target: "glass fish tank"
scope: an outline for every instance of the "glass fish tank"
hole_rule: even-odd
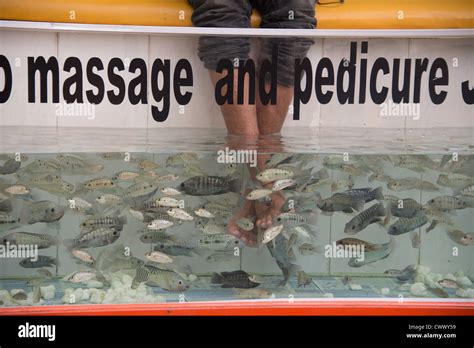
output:
[[[268,136],[252,139],[226,136],[225,130],[171,129],[138,130],[104,129],[66,129],[2,127],[0,151],[0,307],[63,305],[148,304],[155,303],[265,301],[312,299],[342,300],[389,299],[396,301],[413,298],[436,301],[474,301],[474,238],[472,217],[474,204],[474,160],[471,129],[415,130],[328,129],[294,128],[284,130],[281,136]]]

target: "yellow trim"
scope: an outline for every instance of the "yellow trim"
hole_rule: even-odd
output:
[[[105,24],[145,25],[160,26],[192,26],[191,19],[192,9],[186,0],[24,0],[0,0],[0,19],[8,20]],[[461,29],[474,28],[474,0],[345,0],[344,4],[336,4],[316,5],[316,17],[318,21],[318,28],[325,29]],[[252,15],[252,27],[258,27],[260,20],[259,14],[255,10]],[[338,0],[323,0],[320,2],[333,2]]]

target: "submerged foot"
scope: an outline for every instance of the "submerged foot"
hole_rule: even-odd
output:
[[[255,205],[253,201],[247,200],[244,205],[227,224],[228,233],[243,241],[247,246],[252,247],[256,247],[257,243],[257,238],[255,226],[251,231],[247,231],[239,227],[236,223],[238,219],[242,218],[246,218],[250,216],[255,216]]]
[[[270,195],[271,201],[271,205],[267,206],[260,202],[256,202],[255,206],[257,217],[256,226],[263,229],[266,229],[272,226],[272,221],[275,216],[281,214],[281,210],[284,203],[285,203],[285,199],[283,195],[279,192],[275,192]]]

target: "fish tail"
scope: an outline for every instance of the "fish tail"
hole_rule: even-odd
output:
[[[379,200],[384,200],[384,198],[382,190],[382,186],[380,186],[373,190],[372,189],[372,194],[374,198],[374,199]]]
[[[315,246],[315,249],[314,249],[316,253],[320,254],[324,252],[325,250],[325,246],[323,245],[319,245]]]
[[[75,245],[74,246],[75,242],[75,239],[68,239],[63,241],[63,245],[69,250],[72,250],[73,249]]]
[[[298,265],[290,263],[287,269],[288,278],[296,274],[303,269],[302,268],[302,267]]]
[[[381,202],[379,203],[378,204],[376,212],[377,216],[385,216],[387,215],[387,211],[382,203]]]
[[[231,192],[237,193],[241,193],[243,181],[241,178],[234,178],[229,181],[229,188]]]
[[[224,282],[224,278],[221,274],[214,272],[212,275],[211,280],[211,284],[222,284]]]

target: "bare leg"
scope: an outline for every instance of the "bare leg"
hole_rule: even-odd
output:
[[[234,70],[234,104],[225,104],[221,106],[221,110],[228,132],[230,136],[228,144],[229,148],[242,148],[242,144],[246,141],[245,137],[252,138],[257,138],[259,133],[256,115],[256,105],[252,105],[245,103],[241,105],[237,104],[237,97],[238,75],[237,70]],[[255,206],[254,201],[246,200],[241,208],[232,219],[228,222],[227,227],[229,233],[240,239],[249,246],[256,246],[256,234],[254,230],[246,231],[237,226],[236,221],[240,218],[251,216],[255,216]],[[249,83],[255,83],[255,81],[249,81],[249,76],[245,75],[244,90],[244,101],[247,100],[249,91]],[[214,86],[224,75],[210,70],[210,75]],[[251,178],[255,180],[256,172],[255,168],[249,167]],[[238,138],[232,138],[233,135],[238,135]],[[227,92],[224,89],[223,93]]]
[[[267,105],[257,104],[257,117],[259,132],[262,135],[276,134],[280,132],[286,117],[288,109],[293,97],[293,88],[288,86],[278,85],[277,92],[277,101],[276,105]],[[279,192],[275,192],[270,195],[272,202],[270,208],[259,202],[256,202],[255,208],[258,219],[257,218],[256,225],[261,228],[267,228],[271,226],[273,217],[281,213],[281,208],[285,201],[285,197]],[[257,162],[259,171],[264,170],[266,161],[270,158],[270,154],[259,154]],[[272,183],[263,186],[271,189]],[[283,149],[276,147],[275,152]],[[260,142],[269,141],[264,138]],[[267,90],[271,87],[266,86]]]
[[[256,113],[256,105],[252,105],[245,103],[241,105],[237,104],[237,90],[236,86],[238,86],[238,70],[234,70],[234,104],[224,104],[221,106],[221,110],[229,135],[258,136],[259,132]],[[217,81],[226,75],[211,70],[210,75],[214,87]],[[245,75],[244,96],[244,102],[246,102],[249,91],[249,74]],[[227,91],[223,90],[224,94]],[[255,81],[251,82],[255,84]]]

